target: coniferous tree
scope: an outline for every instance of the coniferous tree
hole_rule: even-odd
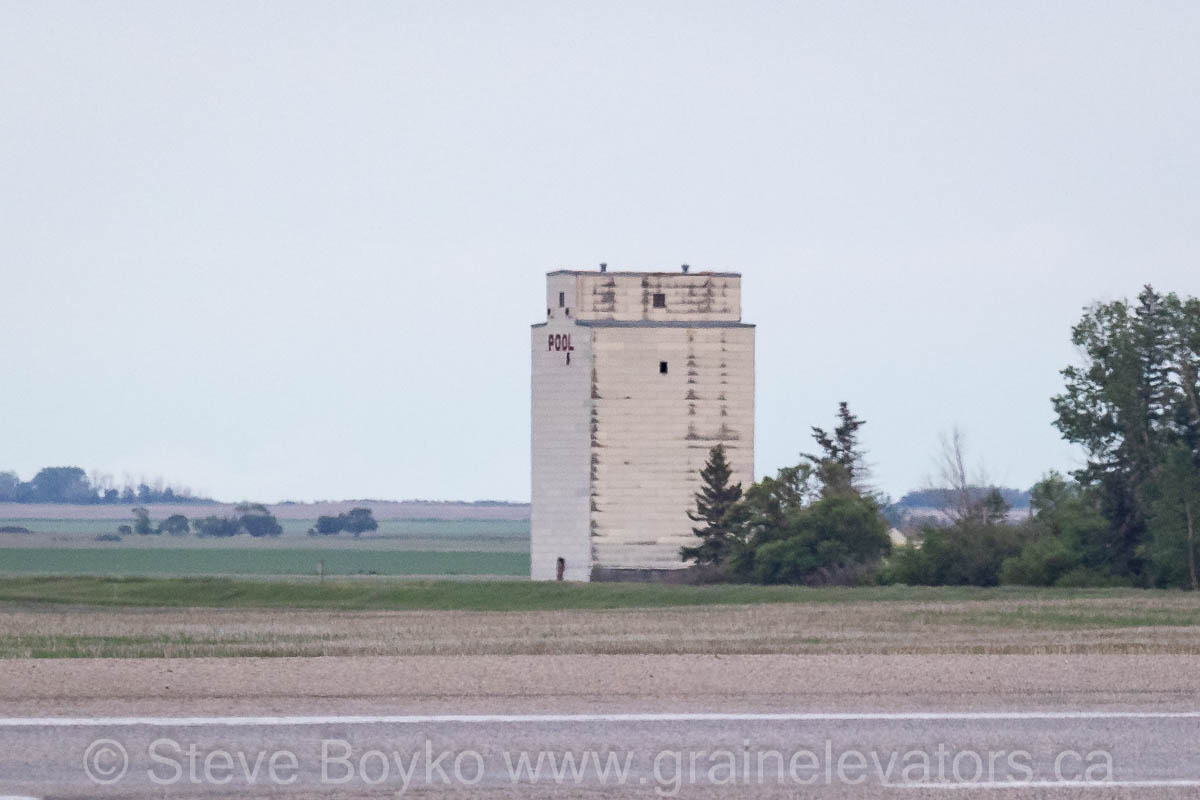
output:
[[[866,423],[851,412],[847,402],[843,401],[839,403],[838,424],[831,434],[821,427],[813,426],[812,433],[822,452],[818,454],[804,454],[805,458],[813,463],[817,477],[821,483],[823,496],[830,496],[862,494],[862,482],[866,472],[866,468],[858,439],[858,429]]]
[[[693,528],[693,534],[702,541],[694,547],[683,547],[680,552],[683,560],[703,565],[718,565],[724,562],[732,547],[730,530],[725,521],[726,514],[742,496],[741,483],[730,485],[732,470],[726,458],[723,445],[717,444],[710,452],[709,459],[701,471],[702,487],[696,494],[696,512],[688,512],[689,519],[706,524],[702,527]]]

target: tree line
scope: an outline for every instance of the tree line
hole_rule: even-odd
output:
[[[866,486],[858,433],[864,422],[841,403],[834,432],[813,428],[818,451],[745,489],[729,485],[729,469],[722,448],[714,448],[704,469],[694,518],[699,544],[682,549],[681,557],[717,578],[775,583],[891,583],[988,586],[1006,583],[1026,585],[1176,587],[1200,589],[1196,536],[1200,518],[1200,299],[1159,293],[1147,285],[1133,303],[1123,300],[1089,306],[1071,332],[1082,362],[1063,368],[1064,389],[1051,399],[1056,430],[1086,453],[1086,465],[1068,475],[1051,471],[1030,490],[1030,515],[1016,522],[1009,518],[1009,498],[997,488],[979,489],[966,475],[963,441],[957,434],[945,442],[941,459],[944,485],[935,489],[945,511],[943,522],[929,522],[893,552],[884,518],[882,498]]]
[[[763,583],[867,583],[892,548],[879,499],[864,487],[865,470],[857,431],[865,424],[843,401],[838,412],[838,425],[830,432],[814,426],[813,435],[820,451],[803,455],[799,463],[751,485],[743,492],[741,484],[730,485],[731,470],[722,444],[713,448],[701,474],[702,486],[696,497],[696,511],[688,515],[702,526],[692,529],[700,543],[681,549],[681,558],[697,565],[705,576]]]
[[[90,476],[78,466],[42,467],[30,481],[21,481],[17,473],[10,471],[0,471],[0,502],[35,503],[101,504],[201,503],[213,501],[206,498],[194,497],[187,487],[164,485],[160,479],[151,484],[143,481],[136,484],[128,483],[122,487],[117,487],[109,475],[94,473]]]
[[[132,508],[133,523],[120,525],[116,536],[107,534],[96,537],[103,541],[117,540],[124,535],[158,535],[185,536],[193,532],[196,536],[223,538],[245,534],[255,538],[280,536],[283,530],[277,519],[262,503],[241,503],[234,507],[234,514],[229,516],[211,515],[193,520],[182,514],[173,514],[155,523],[146,507]],[[356,508],[335,517],[319,517],[318,526],[323,534],[336,534],[345,530],[357,537],[363,532],[377,529],[378,525],[369,508]],[[318,529],[310,529],[309,534],[316,535]]]

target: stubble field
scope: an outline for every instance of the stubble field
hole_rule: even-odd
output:
[[[512,583],[390,582],[315,584],[229,581],[0,580],[0,658],[304,656],[750,654],[1200,654],[1200,597],[1180,592],[919,589],[902,587],[844,590],[757,587],[569,586]]]

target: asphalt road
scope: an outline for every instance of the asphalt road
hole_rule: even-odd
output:
[[[578,789],[616,797],[634,795],[686,797],[719,789],[745,796],[945,796],[948,791],[1034,795],[1054,788],[1071,796],[1111,796],[1114,788],[1158,798],[1167,787],[1200,795],[1200,715],[1165,716],[1171,712],[1023,713],[953,715],[936,713],[764,716],[751,714],[683,715],[648,712],[640,715],[403,717],[389,718],[266,718],[0,719],[0,770],[9,793],[37,797],[157,797],[251,793],[381,795],[560,793]]]
[[[1200,797],[1200,696],[1191,657],[960,657],[939,659],[759,657],[584,657],[547,657],[464,662],[460,659],[274,660],[274,682],[255,683],[255,672],[272,660],[12,663],[0,667],[0,795],[47,798],[272,796],[276,797],[788,797],[985,797],[1118,798]],[[224,673],[247,681],[214,687],[212,677]]]

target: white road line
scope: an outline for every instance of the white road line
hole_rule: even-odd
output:
[[[650,723],[671,722],[811,722],[834,721],[926,721],[1132,720],[1200,719],[1200,711],[1165,712],[1161,711],[1032,711],[1025,712],[805,713],[624,713],[594,714],[485,714],[270,716],[110,717],[0,717],[0,728],[31,727],[92,727],[115,726],[188,727],[212,726],[223,727],[257,727],[384,724],[401,725],[452,723],[467,724],[638,722]]]
[[[932,783],[886,783],[880,785],[884,788],[932,790],[990,790],[1044,788],[1070,788],[1087,789],[1200,787],[1200,779],[1160,779],[1158,780],[1122,780],[1100,781],[1051,780],[1031,781],[1004,781]]]

